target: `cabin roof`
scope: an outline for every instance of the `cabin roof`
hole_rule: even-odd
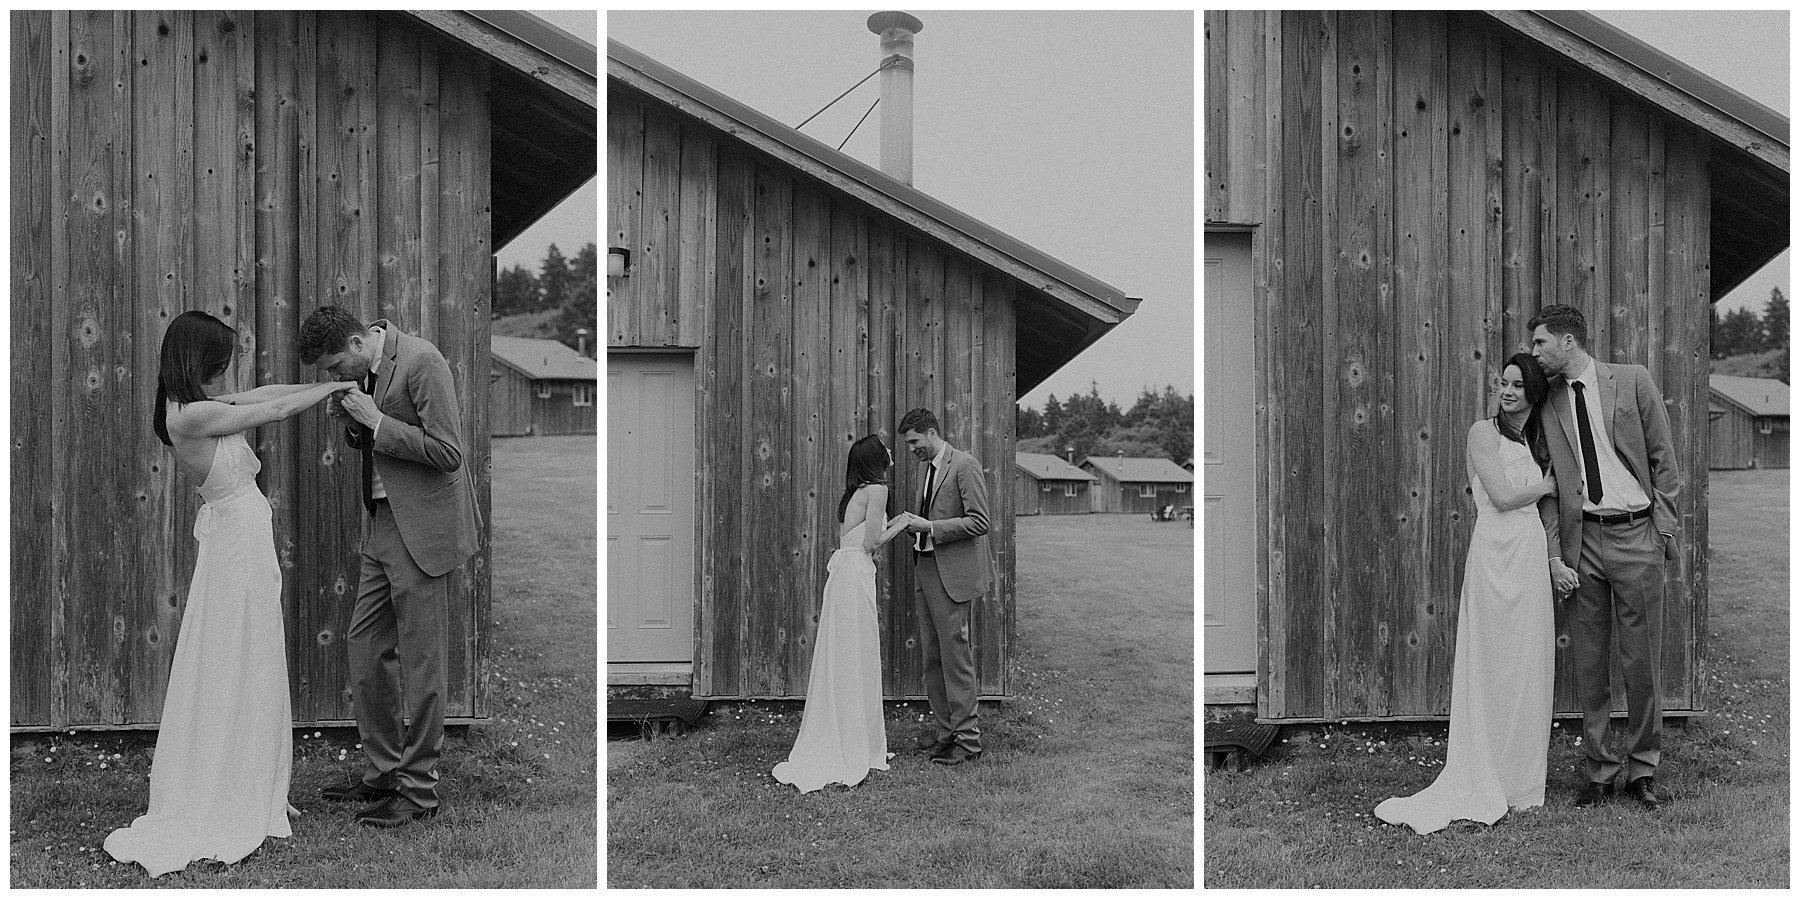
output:
[[[1055,455],[1023,452],[1016,452],[1016,469],[1037,480],[1076,481],[1093,482],[1098,478]]]
[[[726,139],[745,144],[798,170],[803,174],[1018,281],[1023,288],[1017,314],[1016,390],[1022,396],[1135,311],[1140,301],[1119,290],[785,124],[614,40],[608,41],[608,83],[620,85],[719,132]]]
[[[576,380],[597,381],[597,361],[581,355],[571,348],[557,341],[544,339],[495,336],[491,339],[491,354],[494,360],[504,363],[532,380]]]
[[[1535,44],[1605,80],[1654,109],[1698,128],[1713,140],[1711,219],[1711,294],[1714,301],[1742,283],[1789,245],[1789,118],[1587,12],[1575,10],[1491,11],[1484,13]]]
[[[384,13],[409,19],[478,52],[490,61],[492,248],[503,247],[598,173],[597,51],[594,46],[529,13],[518,11],[469,11],[431,10]]]
[[[1116,480],[1123,482],[1181,483],[1192,483],[1194,475],[1169,459],[1163,458],[1100,456],[1088,456],[1082,463],[1083,467],[1091,465]]]
[[[1774,416],[1785,417],[1789,415],[1788,385],[1773,379],[1732,376],[1714,374],[1710,376],[1709,384],[1713,398],[1724,400],[1756,417]]]

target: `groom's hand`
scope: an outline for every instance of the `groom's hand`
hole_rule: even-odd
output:
[[[931,522],[909,512],[906,525],[907,531],[922,533],[929,533],[931,529]]]
[[[364,427],[373,429],[380,420],[380,414],[372,397],[357,388],[351,388],[338,394],[342,398],[341,403],[343,410]]]

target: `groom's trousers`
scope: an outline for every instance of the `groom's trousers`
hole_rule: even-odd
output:
[[[973,752],[981,751],[977,706],[978,688],[971,635],[973,602],[957,602],[945,590],[934,555],[914,554],[915,608],[918,620],[924,683],[939,739],[953,737],[956,743]]]
[[[362,551],[358,594],[346,634],[355,712],[366,762],[362,780],[373,787],[393,790],[427,809],[437,806],[438,763],[441,756],[447,688],[447,576],[431,577],[420,570],[405,546],[387,501],[377,501]]]
[[[1569,620],[1578,700],[1584,715],[1583,736],[1587,776],[1592,782],[1612,783],[1622,766],[1627,768],[1627,782],[1655,774],[1660,756],[1664,573],[1664,558],[1649,517],[1625,524],[1607,525],[1584,519],[1578,574],[1581,581]],[[1612,707],[1610,679],[1613,640],[1616,635],[1623,676],[1627,711],[1623,760],[1607,743]]]

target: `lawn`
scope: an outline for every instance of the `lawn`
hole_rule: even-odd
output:
[[[1625,800],[1595,809],[1573,808],[1581,758],[1574,722],[1557,722],[1549,750],[1549,787],[1544,808],[1510,813],[1491,828],[1465,821],[1425,837],[1371,818],[1372,807],[1383,798],[1414,793],[1428,785],[1444,762],[1444,725],[1310,727],[1285,729],[1284,739],[1264,762],[1245,774],[1206,773],[1202,851],[1205,887],[1328,888],[1669,888],[1702,887],[1784,888],[1789,884],[1788,477],[1785,471],[1711,472],[1707,702],[1711,715],[1663,728],[1664,755],[1656,780],[1671,801],[1653,814]]]
[[[912,887],[950,889],[1019,887],[1193,887],[1194,529],[1134,515],[1019,518],[1015,700],[982,707],[984,759],[955,769],[930,764],[909,747],[924,730],[925,704],[889,703],[887,737],[896,758],[857,787],[802,794],[771,779],[770,768],[785,759],[799,729],[801,705],[792,701],[720,704],[686,737],[608,742],[608,887]]]
[[[200,863],[153,881],[138,866],[117,864],[100,848],[106,834],[144,812],[152,735],[81,734],[12,738],[11,887],[176,887],[222,888],[291,887],[594,887],[596,883],[596,535],[597,439],[591,436],[496,440],[493,445],[493,654],[489,661],[492,718],[485,723],[448,731],[441,770],[444,813],[430,822],[383,832],[352,823],[354,807],[325,803],[319,789],[348,780],[360,769],[354,729],[296,731],[291,802],[303,811],[290,839],[269,841],[239,864]]]

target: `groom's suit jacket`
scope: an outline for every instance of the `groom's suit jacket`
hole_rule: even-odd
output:
[[[374,401],[385,418],[375,435],[372,448],[375,470],[381,479],[401,537],[418,567],[433,578],[454,569],[479,549],[476,501],[463,450],[463,427],[452,374],[443,356],[429,341],[403,333],[383,321],[372,324],[386,331]],[[360,451],[370,430],[355,423],[345,430],[349,444]]]
[[[926,518],[930,520],[935,561],[946,591],[955,602],[968,602],[986,593],[992,582],[992,569],[985,535],[989,529],[987,490],[981,464],[970,454],[951,446],[947,450],[941,484],[935,485]]]
[[[1658,533],[1676,534],[1675,499],[1679,489],[1679,475],[1667,415],[1662,396],[1645,366],[1595,361],[1600,406],[1618,457],[1651,500],[1653,526]],[[1547,504],[1539,506],[1550,540],[1550,555],[1560,554],[1566,564],[1574,568],[1580,558],[1582,531],[1582,464],[1567,422],[1573,420],[1573,405],[1562,377],[1551,378],[1544,432],[1557,482],[1557,496],[1552,515]]]

